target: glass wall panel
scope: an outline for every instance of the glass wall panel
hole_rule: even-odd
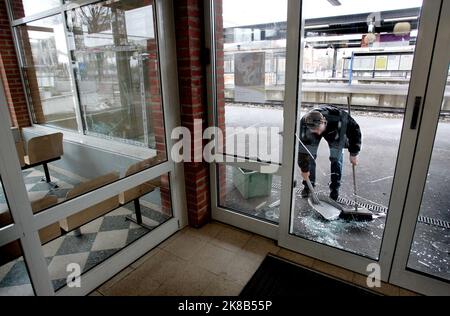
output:
[[[214,2],[215,18],[216,92],[217,102],[216,123],[219,128],[223,130],[226,141],[224,148],[219,148],[219,153],[255,160],[269,161],[275,163],[281,164],[282,153],[283,107],[284,98],[287,21],[287,1],[259,0],[221,0]],[[261,129],[271,128],[278,131],[271,144],[273,153],[270,157],[264,157],[258,152],[249,152],[250,140],[247,136],[249,133],[256,137],[256,141],[263,136]],[[242,142],[246,145],[243,151],[233,145],[237,142]],[[235,140],[242,136],[242,141]]]
[[[138,186],[62,220],[56,224],[55,230],[52,235],[48,234],[42,248],[48,263],[49,274],[55,291],[65,286],[68,280],[67,265],[73,263],[79,265],[82,275],[120,251],[146,235],[173,217],[170,191],[169,174],[165,174]]]
[[[61,129],[25,128],[17,130],[16,144],[29,197],[32,202],[47,196],[57,196],[57,204],[72,198],[81,190],[86,193],[159,164],[167,160],[165,130],[159,70],[158,46],[153,1],[103,1],[95,4],[75,7],[62,16],[56,15],[16,27],[25,61],[24,72],[30,98],[34,122]],[[72,83],[69,68],[70,59],[74,61],[76,80]],[[76,99],[80,100],[82,118],[77,121],[75,107]],[[85,135],[77,132],[72,133],[62,129],[83,130]],[[73,97],[72,86],[77,88],[78,98]],[[63,18],[67,18],[68,29],[66,33]],[[83,122],[81,127],[76,122]]]
[[[218,191],[219,206],[223,208],[253,217],[278,224],[280,215],[281,183],[281,177],[273,174],[266,174],[234,166],[226,166],[219,163],[217,170],[220,181]]]
[[[11,4],[14,19],[20,19],[26,17],[59,7],[61,4],[61,0],[9,0]]]
[[[223,131],[224,147],[217,146],[217,152],[233,157],[255,161],[272,163],[276,166],[281,165],[282,158],[283,112],[286,58],[287,14],[287,1],[259,0],[222,0],[214,2],[216,74],[216,102],[215,124]],[[281,178],[271,173],[263,173],[219,164],[217,170],[218,179],[217,192],[219,207],[246,214],[267,221],[279,223],[279,198],[281,186]]]
[[[450,150],[450,141],[448,136],[450,132],[450,124],[447,117],[450,109],[450,71],[449,73],[440,119],[435,140],[431,163],[430,163],[426,185],[422,200],[420,212],[416,227],[407,267],[410,269],[417,271],[448,281],[450,280],[450,262],[449,258],[450,248],[450,197],[447,189],[450,182],[450,176],[448,173],[448,165],[449,161],[448,154]]]
[[[150,148],[156,149],[157,141],[157,130],[161,128],[161,108],[160,81],[156,39],[153,14],[153,5],[148,1],[108,1],[97,4],[84,6],[71,11],[68,16],[70,29],[73,33],[74,41],[74,48],[71,53],[77,64],[77,82],[83,114],[84,123],[88,134],[98,135],[131,143],[137,143]]]
[[[25,261],[20,240],[15,241],[4,245],[0,245],[0,296],[34,296],[34,290],[29,275],[27,264]]]
[[[22,53],[24,66],[23,70],[27,85],[32,114],[34,123],[41,124],[46,124],[65,129],[74,130],[78,130],[75,112],[75,107],[74,96],[70,74],[70,66],[66,38],[61,14],[25,24],[16,28]]]
[[[13,219],[10,212],[9,207],[8,201],[3,187],[3,182],[0,175],[0,229],[11,224],[13,224]]]

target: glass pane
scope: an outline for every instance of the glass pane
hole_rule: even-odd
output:
[[[105,1],[100,4],[78,7],[68,12],[71,53],[77,65],[76,77],[86,134],[42,130],[35,127],[18,130],[18,150],[22,165],[24,179],[31,202],[47,196],[57,196],[55,204],[69,200],[80,192],[86,193],[159,164],[167,160],[163,109],[160,88],[158,50],[151,2]],[[35,65],[26,68],[28,89],[33,97],[34,115],[38,123],[45,123],[62,128],[77,128],[72,94],[61,89],[69,88],[70,84],[67,70],[69,58],[66,47],[54,47],[55,41],[46,40],[48,33],[55,34],[52,39],[62,43],[67,43],[60,15],[38,21],[20,27],[22,42],[31,43],[33,55],[41,64],[48,61],[52,66],[39,68]],[[62,95],[42,99],[48,88],[43,85],[52,83],[51,93],[58,89]],[[50,70],[55,71],[58,76],[51,80],[37,80],[36,73],[43,78],[50,78]],[[36,104],[41,104],[45,115],[41,115]],[[48,47],[52,47],[52,53],[48,54]],[[29,60],[27,65],[34,61]]]
[[[66,285],[68,276],[67,265],[71,263],[77,264],[83,274],[90,270],[152,231],[172,218],[172,211],[169,178],[169,174],[165,174],[158,178],[154,179],[114,197],[82,211],[42,230],[45,239],[41,239],[43,243],[43,251],[48,263],[49,274],[56,291]]]
[[[427,181],[412,246],[408,263],[408,268],[418,271],[449,281],[450,279],[450,262],[449,258],[450,248],[450,197],[447,189],[450,182],[450,177],[447,172],[448,168],[448,153],[450,149],[450,144],[448,136],[450,129],[450,125],[447,116],[450,106],[450,71],[449,78],[444,96],[443,104],[432,156],[429,168]]]
[[[287,1],[259,0],[223,0],[214,2],[215,10],[215,28],[217,91],[217,99],[216,126],[222,129],[227,140],[225,148],[219,148],[219,152],[230,155],[277,163],[281,163],[282,149],[281,150],[283,122],[284,81],[286,49],[287,21]],[[274,140],[271,144],[272,151],[270,157],[263,157],[260,152],[253,152],[249,149],[251,140],[249,135],[261,137],[261,129],[271,128],[275,134]],[[244,146],[239,147],[230,145],[241,142]]]
[[[18,19],[26,17],[52,9],[57,7],[61,5],[61,0],[38,0],[40,1],[32,0],[9,0],[12,8],[14,19]]]
[[[21,244],[19,240],[13,242],[5,245],[0,245],[0,296],[34,296],[34,292],[29,275],[27,265],[24,259]]]
[[[3,180],[0,174],[0,228],[7,226],[13,223],[14,221],[11,214],[9,204],[3,184]],[[19,129],[15,127],[11,127],[11,133],[16,144],[17,154],[18,152],[18,157],[23,156],[23,152],[21,151],[22,145],[19,139]]]
[[[33,119],[35,123],[42,124],[46,124],[70,130],[77,130],[77,126],[73,91],[71,82],[67,44],[61,15],[56,15],[51,17],[29,23],[16,28],[20,42],[21,47],[24,60],[24,72],[32,105]]]
[[[0,229],[13,223],[13,219],[9,210],[9,206],[3,186],[3,182],[0,175]]]
[[[106,137],[155,149],[163,139],[158,139],[157,130],[163,128],[158,55],[155,33],[155,23],[153,17],[153,7],[152,2],[107,1],[99,4],[83,6],[70,12],[69,17],[69,26],[74,36],[74,45],[73,56],[78,65],[77,78],[84,121],[88,134]]]
[[[319,4],[312,0],[304,0],[303,5],[303,17],[305,24],[301,71],[302,75],[301,98],[297,114],[300,122],[297,130],[295,147],[298,154],[295,171],[296,186],[294,190],[295,202],[291,216],[291,234],[376,260],[379,256],[395,169],[416,42],[422,1],[341,1],[338,6],[325,1]],[[314,205],[312,194],[303,178],[309,175],[314,191],[320,195],[320,206]],[[358,162],[355,171],[356,189],[354,185],[354,177],[349,156],[357,157],[352,162]],[[349,216],[356,202],[359,214],[357,220]],[[374,220],[367,222],[358,221],[364,219],[362,211],[368,211],[367,217],[373,214]],[[326,211],[335,211],[328,219]]]
[[[271,174],[259,173],[259,172],[233,166],[228,166],[219,164],[217,168],[217,172],[219,180],[218,194],[219,206],[231,210],[263,220],[279,224],[280,206],[281,177]]]

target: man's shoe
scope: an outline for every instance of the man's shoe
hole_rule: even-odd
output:
[[[335,201],[337,201],[339,197],[339,190],[335,189],[334,189],[332,190],[331,190],[330,194],[330,198]]]

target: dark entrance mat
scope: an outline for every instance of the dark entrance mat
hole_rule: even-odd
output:
[[[327,297],[347,295],[356,296],[374,296],[376,294],[367,290],[305,268],[281,258],[272,255],[268,255],[242,291],[240,297],[266,297],[289,296],[322,296]]]

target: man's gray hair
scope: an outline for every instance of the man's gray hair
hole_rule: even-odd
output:
[[[306,126],[310,129],[315,129],[319,127],[320,127],[321,124],[325,124],[328,122],[327,121],[323,114],[318,111],[314,110],[312,111],[311,111],[304,116],[304,122]]]

